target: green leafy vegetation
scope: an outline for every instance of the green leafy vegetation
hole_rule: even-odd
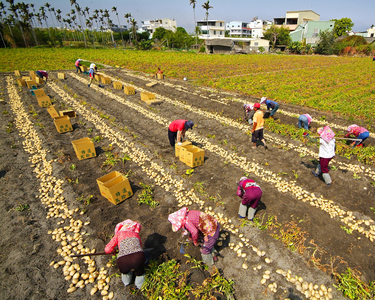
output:
[[[143,189],[139,195],[137,200],[140,205],[142,204],[146,204],[147,205],[151,208],[154,208],[158,206],[159,204],[159,202],[155,201],[153,197],[153,189],[152,191],[153,186],[140,183]]]

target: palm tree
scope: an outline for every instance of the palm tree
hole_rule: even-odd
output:
[[[104,11],[103,17],[107,18],[107,24],[109,29],[111,33],[111,36],[113,44],[115,45],[114,37],[113,36],[113,32],[111,28],[111,24],[112,26],[113,24],[109,17],[110,17],[109,12],[106,8]]]
[[[1,38],[3,42],[4,48],[8,48],[6,46],[5,40],[4,42],[3,34],[1,33],[3,25],[4,21],[3,23],[2,12],[0,12],[0,22],[1,20],[0,27],[1,25],[0,32]]]
[[[20,31],[22,35],[24,41],[25,47],[28,47],[22,27],[18,17],[18,12],[19,6],[18,4],[14,5],[14,1],[12,0],[6,0],[10,5],[9,9],[8,10],[12,12],[14,17],[14,20],[18,23]]]
[[[134,17],[131,21],[132,28],[132,32],[133,38],[134,39],[136,40],[137,36],[136,38],[136,27],[137,21],[135,21]]]
[[[127,19],[127,21],[129,29],[129,43],[131,44],[130,28],[130,18],[132,17],[131,14],[132,13],[128,13],[123,16]]]
[[[79,5],[77,4],[75,0],[70,0],[71,6],[75,5],[76,10],[72,9],[72,14],[76,14],[80,23],[81,26],[79,27],[83,28],[82,22],[80,16],[81,9]],[[87,48],[87,44],[84,30],[83,32],[83,36],[85,45],[85,48]]]
[[[115,12],[118,20],[118,23],[121,36],[123,46],[125,47],[124,42],[122,31],[122,29],[120,27],[120,23],[118,15],[117,9],[114,5],[112,8],[112,12]]]
[[[56,27],[53,20],[50,7],[52,6],[47,2],[44,6],[46,7],[50,14],[51,19],[53,24],[53,27]]]
[[[196,24],[195,9],[196,4],[196,0],[190,0],[190,5],[193,5],[194,17],[194,26],[195,40],[195,44],[197,44],[197,39]]]
[[[31,24],[32,31],[36,45],[38,45],[38,42],[37,37],[35,32],[34,27],[37,27],[34,25],[34,21],[35,11],[34,4],[30,4],[30,7],[34,10],[32,11],[34,12],[30,13],[30,18],[32,25]]]
[[[202,6],[206,11],[207,26],[208,36],[209,38],[209,30],[208,23],[209,9],[213,8],[213,7],[209,5],[209,0],[206,1],[208,2],[205,2]]]

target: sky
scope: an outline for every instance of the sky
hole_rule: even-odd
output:
[[[346,17],[350,18],[354,23],[353,31],[365,31],[373,24],[375,25],[375,0],[359,0],[355,1],[341,0],[304,0],[300,1],[292,0],[268,0],[264,1],[242,0],[210,0],[210,4],[213,8],[209,10],[209,20],[240,21],[249,22],[255,17],[262,19],[273,21],[273,18],[285,17],[287,11],[304,10],[312,10],[320,15],[320,21],[327,21],[331,19],[340,19]],[[178,27],[183,27],[189,32],[193,32],[194,26],[194,15],[193,8],[189,0],[110,0],[106,1],[100,0],[76,0],[81,8],[90,7],[90,16],[95,9],[108,9],[114,24],[118,24],[116,15],[110,11],[113,6],[117,7],[117,11],[120,19],[120,24],[127,25],[124,14],[130,13],[140,26],[141,21],[166,18],[175,19]],[[71,8],[69,0],[52,0],[48,1],[55,9],[59,8],[62,12],[62,16],[66,18],[65,14],[70,12]],[[201,6],[207,1],[197,0],[195,10],[196,20],[202,20],[205,16],[205,11]],[[20,1],[15,0],[15,2],[33,3],[37,9],[45,4],[48,0]],[[5,1],[1,1],[6,5],[9,5]]]

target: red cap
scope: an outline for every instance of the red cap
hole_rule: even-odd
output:
[[[255,103],[254,106],[254,108],[260,108],[260,103]]]

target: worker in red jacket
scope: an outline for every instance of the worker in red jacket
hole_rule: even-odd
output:
[[[192,129],[194,125],[195,124],[191,121],[183,120],[184,119],[180,119],[174,121],[170,123],[168,130],[168,136],[171,146],[174,147],[177,139],[177,141],[178,145],[182,144],[182,138],[185,138],[185,134],[188,129]]]
[[[242,177],[238,184],[237,191],[237,195],[242,198],[239,209],[239,218],[245,218],[247,214],[249,220],[252,221],[254,217],[258,203],[262,196],[262,191],[260,187],[255,183],[255,181],[246,177]]]

